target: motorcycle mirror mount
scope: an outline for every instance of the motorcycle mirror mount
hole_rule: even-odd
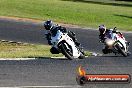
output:
[[[115,28],[112,30],[116,31],[117,29],[117,27],[113,27]]]
[[[118,27],[114,27],[114,30],[118,29],[116,28]]]

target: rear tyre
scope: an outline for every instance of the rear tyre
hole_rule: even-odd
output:
[[[85,55],[81,53],[81,55],[77,58],[81,59],[85,59]]]
[[[127,57],[128,56],[126,52],[122,49],[121,48],[118,44],[115,46],[118,50],[120,54],[121,53],[124,57]]]
[[[81,53],[79,57],[77,58],[81,59],[85,59],[85,54],[83,49],[81,47],[80,51]]]

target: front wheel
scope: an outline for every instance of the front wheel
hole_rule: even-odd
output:
[[[64,57],[66,57],[70,60],[72,60],[74,58],[72,54],[72,51],[68,49],[67,49],[66,45],[62,43],[59,47],[60,47],[62,54],[66,56]],[[69,46],[69,48],[70,48],[70,47]]]
[[[118,44],[115,46],[118,50],[120,54],[121,53],[124,57],[127,57],[127,53],[123,50],[125,49],[121,49],[121,48]]]

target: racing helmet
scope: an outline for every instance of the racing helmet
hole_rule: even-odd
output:
[[[105,25],[100,25],[99,28],[100,34],[105,34],[106,30],[106,29]]]
[[[50,20],[48,20],[44,22],[44,26],[46,30],[50,30],[52,28],[53,24],[54,23]]]

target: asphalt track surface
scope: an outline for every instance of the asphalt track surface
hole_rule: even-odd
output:
[[[106,55],[94,57],[94,56],[81,60],[77,60],[57,59],[49,59],[44,57],[42,58],[38,57],[37,56],[35,60],[25,60],[21,61],[13,60],[6,60],[0,61],[0,87],[19,87],[23,86],[48,87],[55,87],[76,88],[81,87],[76,82],[77,69],[81,64],[88,74],[128,74],[132,75],[132,56],[127,57],[123,57],[119,55],[117,56],[110,54],[111,55]],[[39,30],[43,27],[39,24],[27,22],[22,22],[10,20],[0,19],[0,39],[8,40],[13,41],[30,43],[39,44],[47,44],[45,38],[43,38],[44,36],[44,30]],[[77,28],[67,28],[70,30],[74,31],[76,34],[78,39],[81,43],[85,50],[88,50],[101,53],[101,50],[103,46],[98,41],[98,32],[95,30],[89,30]],[[94,84],[88,84],[83,86],[83,87],[88,88],[132,88],[132,83],[128,84],[96,84],[92,83]],[[128,41],[132,42],[132,34],[130,33],[124,33],[125,36]],[[132,47],[130,47],[130,51],[132,52]]]

